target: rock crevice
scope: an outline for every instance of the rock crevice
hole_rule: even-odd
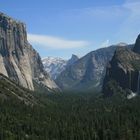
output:
[[[31,89],[29,90],[34,90],[33,80],[36,79],[39,81],[39,76],[42,75],[43,75],[44,79],[44,81],[40,81],[45,84],[46,84],[46,79],[50,79],[51,78],[47,75],[45,73],[41,59],[39,55],[32,47],[28,42],[27,39],[26,27],[24,23],[14,20],[8,16],[2,13],[0,13],[0,63],[0,73],[4,74],[6,76],[15,81],[19,84],[26,88]],[[54,81],[50,80],[49,81],[49,87],[52,88],[58,88]]]

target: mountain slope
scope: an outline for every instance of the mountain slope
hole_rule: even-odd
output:
[[[46,71],[49,73],[52,79],[56,79],[57,76],[65,69],[67,64],[67,60],[65,60],[61,58],[55,57],[57,58],[53,57],[47,57],[43,59],[42,62]]]
[[[30,91],[16,84],[16,83],[9,79],[5,76],[1,74],[0,75],[0,101],[13,99],[13,98],[17,99],[22,102],[26,104],[27,105],[35,105],[39,104],[39,100],[38,100],[32,95]]]
[[[33,80],[48,86],[48,87],[53,89],[58,88],[54,81],[50,79],[49,75],[44,71],[44,68],[39,55],[32,47],[28,42],[27,40],[27,36],[25,24],[19,21],[17,21],[2,13],[0,13],[0,73],[1,73],[8,77],[22,86],[31,90],[34,90]]]
[[[105,68],[107,63],[112,57],[115,50],[117,46],[112,46],[107,48],[103,48],[89,53],[83,57],[81,58],[72,65],[68,67],[60,74],[56,80],[56,83],[64,90],[71,90],[84,91],[91,90],[98,87],[102,84],[102,77],[104,76]]]
[[[67,91],[71,90],[76,91],[81,91],[85,92],[86,91],[101,90],[102,85],[105,74],[107,64],[112,58],[115,51],[117,47],[124,46],[131,48],[134,46],[132,45],[128,45],[124,43],[120,43],[120,44],[109,46],[111,47],[103,48],[99,49],[91,52],[86,55],[78,60],[72,65],[68,66],[58,77],[55,81],[62,89]]]
[[[73,54],[72,55],[70,59],[69,59],[67,63],[67,67],[74,64],[74,63],[80,59],[77,55]]]
[[[110,96],[114,94],[122,93],[129,98],[130,98],[140,93],[140,84],[139,80],[140,72],[140,51],[139,53],[140,47],[140,34],[137,39],[133,49],[132,50],[124,47],[121,47],[116,50],[114,55],[112,59],[108,65],[105,78],[104,81],[103,88],[103,92],[105,96]]]
[[[57,57],[47,57],[43,59],[42,60],[43,66],[44,64],[45,71],[49,73],[51,77],[51,78],[55,80],[60,74],[62,72],[67,68],[65,67],[67,67],[74,64],[79,58],[79,57],[73,54],[69,60],[65,60],[61,58]]]

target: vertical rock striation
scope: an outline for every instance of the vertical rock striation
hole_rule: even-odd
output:
[[[139,35],[134,46],[132,50],[125,47],[120,47],[116,50],[112,59],[109,63],[107,67],[106,74],[103,85],[103,92],[105,96],[109,96],[114,94],[114,93],[118,94],[119,93],[123,93],[126,95],[130,94],[131,95],[135,94],[139,94],[139,86],[140,68],[140,35]]]
[[[103,48],[93,51],[89,53],[83,57],[79,59],[77,57],[73,56],[74,60],[77,59],[77,61],[71,65],[70,65],[59,75],[55,81],[59,86],[62,89],[68,91],[78,91],[83,92],[92,91],[95,89],[100,89],[100,87],[102,84],[102,80],[104,76],[106,66],[108,62],[112,57],[114,52],[115,51],[117,46],[115,45],[116,46],[111,46],[107,48]]]
[[[39,55],[32,47],[28,42],[27,40],[27,36],[25,24],[19,21],[14,20],[6,15],[2,13],[0,13],[0,73],[4,74],[6,76],[15,81],[22,86],[31,90],[34,90],[33,80],[35,80],[44,84],[50,88],[58,88],[56,84],[50,78],[45,72]]]

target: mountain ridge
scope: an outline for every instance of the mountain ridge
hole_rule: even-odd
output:
[[[98,49],[94,51],[89,52],[89,53],[82,57],[72,65],[62,72],[55,81],[57,81],[56,82],[62,90],[78,91],[83,92],[88,91],[101,90],[102,88],[103,80],[105,75],[106,67],[108,63],[111,59],[117,47],[122,46],[126,46],[130,48],[134,47],[133,46],[133,43],[132,45],[128,45],[125,43],[120,43],[116,45],[112,45],[108,47]]]
[[[38,53],[35,49],[32,48],[27,39],[27,35],[26,28],[25,24],[10,17],[2,13],[0,13],[0,63],[0,72],[11,79],[16,82],[20,85],[31,90],[34,90],[33,80],[35,80],[39,82],[37,83],[42,83],[54,89],[57,88],[58,90],[58,86],[55,83],[44,70],[43,63],[42,65],[41,59]]]
[[[44,66],[46,72],[48,72],[50,74],[51,78],[55,80],[61,73],[62,72],[68,67],[71,65],[73,65],[79,58],[77,55],[73,54],[72,54],[71,58],[69,60],[63,59],[59,57],[53,57],[49,56],[42,59],[42,62]]]
[[[112,59],[109,63],[107,67],[106,73],[103,86],[103,90],[104,96],[111,96],[114,94],[121,93],[125,96],[126,96],[130,99],[132,94],[132,98],[133,97],[137,94],[139,94],[138,87],[140,86],[139,83],[139,78],[138,80],[140,68],[139,66],[140,64],[140,54],[139,49],[140,51],[140,45],[139,41],[140,39],[140,35],[139,35],[136,40],[134,47],[131,49],[129,49],[125,47],[120,47],[116,50]]]

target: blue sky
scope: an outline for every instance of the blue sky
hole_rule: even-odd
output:
[[[14,18],[25,22],[27,26],[28,38],[29,41],[38,52],[40,53],[41,57],[52,56],[56,56],[68,59],[72,54],[76,54],[82,56],[89,52],[102,47],[105,47],[112,44],[116,44],[120,42],[133,43],[140,32],[140,19],[139,21],[140,13],[139,9],[140,5],[140,0],[26,0],[22,1],[16,0],[9,1],[9,0],[0,1],[0,11],[6,13]]]

